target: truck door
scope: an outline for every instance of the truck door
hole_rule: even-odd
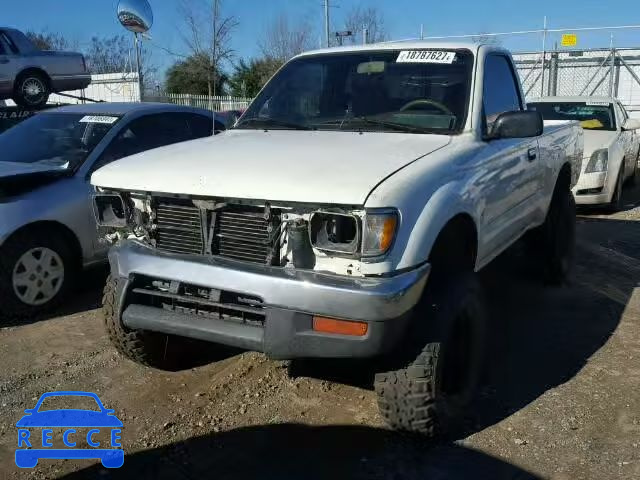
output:
[[[490,258],[499,253],[521,235],[528,226],[535,222],[541,210],[543,172],[537,138],[486,140],[484,169],[486,198],[485,209],[482,216],[483,234],[482,254]],[[524,110],[524,104],[516,73],[509,58],[501,54],[491,54],[486,57],[484,68],[483,90],[484,132],[490,132],[494,122],[500,114],[511,111]]]

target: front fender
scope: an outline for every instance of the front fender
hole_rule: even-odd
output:
[[[412,228],[406,230],[403,240],[404,249],[397,265],[398,269],[408,268],[427,261],[434,244],[440,233],[450,220],[460,214],[467,215],[473,220],[479,236],[478,220],[483,207],[482,202],[475,198],[469,193],[462,195],[459,193],[467,191],[463,182],[456,181],[447,184],[438,189],[421,209],[411,214],[403,214],[403,221],[411,222]],[[413,217],[412,221],[405,217]]]

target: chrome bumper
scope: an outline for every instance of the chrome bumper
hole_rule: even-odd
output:
[[[399,318],[411,310],[419,300],[430,271],[430,264],[425,264],[415,269],[389,277],[375,277],[355,278],[332,274],[256,265],[215,257],[198,257],[163,253],[135,241],[126,241],[111,250],[109,257],[112,275],[121,279],[128,279],[136,275],[142,275],[193,284],[202,286],[256,296],[263,300],[265,307],[337,318],[375,322]]]

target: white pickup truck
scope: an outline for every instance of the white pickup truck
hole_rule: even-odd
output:
[[[113,230],[106,237],[119,240],[110,253],[111,274],[104,297],[104,319],[112,342],[124,355],[139,363],[167,368],[172,360],[167,346],[189,337],[263,352],[277,359],[375,357],[385,368],[374,378],[381,412],[392,427],[431,435],[451,427],[469,404],[480,377],[485,324],[476,273],[529,231],[531,251],[549,282],[562,283],[570,268],[574,241],[575,207],[572,193],[582,162],[583,134],[577,122],[544,123],[539,113],[525,110],[524,98],[509,52],[496,47],[471,43],[403,42],[315,51],[293,58],[268,82],[235,127],[214,138],[194,141],[133,156],[100,169],[91,177],[96,189],[94,207],[100,226]]]

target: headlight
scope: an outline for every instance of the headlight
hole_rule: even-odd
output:
[[[397,212],[388,210],[376,212],[369,210],[366,215],[364,224],[362,254],[365,257],[375,257],[385,254],[391,246],[395,237],[398,223],[398,216]]]
[[[98,226],[103,227],[123,228],[127,226],[127,212],[124,200],[120,195],[112,194],[97,193],[93,197],[93,205],[94,213]]]
[[[605,172],[607,170],[608,162],[608,149],[602,149],[594,151],[589,161],[585,170],[585,173]]]
[[[309,231],[311,243],[315,248],[322,251],[353,255],[358,252],[360,237],[360,222],[358,218],[352,215],[326,212],[314,212],[310,219],[310,231]]]

